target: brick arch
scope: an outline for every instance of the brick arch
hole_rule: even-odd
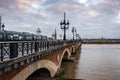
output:
[[[70,50],[67,48],[65,48],[62,53],[61,58],[59,63],[59,67],[60,67],[62,60],[65,54],[69,55],[67,57],[68,60],[70,58],[71,54]]]
[[[50,73],[51,77],[52,77],[56,74],[58,67],[56,64],[49,60],[39,60],[41,61],[37,61],[32,64],[28,65],[28,67],[27,67],[20,72],[15,76],[11,79],[14,80],[24,80],[30,76],[28,75],[30,75],[37,70],[40,70],[38,69],[43,68],[48,69],[48,70]],[[21,76],[22,76],[22,77],[21,78]]]
[[[71,53],[74,53],[75,51],[75,46],[73,44],[70,50]]]

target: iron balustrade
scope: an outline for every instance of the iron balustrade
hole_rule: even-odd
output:
[[[0,61],[4,61],[18,57],[24,56],[27,55],[38,52],[41,52],[46,50],[50,50],[55,48],[62,47],[64,43],[64,41],[60,40],[51,41],[53,40],[49,41],[16,41],[12,42],[14,41],[8,42],[0,42]],[[66,45],[67,43],[70,44],[68,43],[73,43],[73,42],[71,39],[70,41],[66,41]]]

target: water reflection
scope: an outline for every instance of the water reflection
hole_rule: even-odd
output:
[[[82,52],[78,52],[81,54],[77,54],[75,57],[75,62],[66,62],[62,63],[62,67],[64,67],[66,71],[66,73],[65,77],[69,78],[73,78],[82,79],[80,78],[87,80],[120,80],[120,45],[118,44],[111,44],[113,45],[105,44],[101,45],[93,44],[84,44],[86,45],[82,45],[82,49],[80,51]]]
[[[78,67],[77,65],[79,65],[80,56],[81,52],[81,48],[76,51],[76,55],[72,55],[76,57],[73,58],[75,58],[74,62],[62,62],[62,63],[61,67],[64,68],[65,72],[64,78],[73,78],[74,79],[76,75],[76,73],[75,68],[77,71]]]

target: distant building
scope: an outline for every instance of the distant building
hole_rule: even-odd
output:
[[[56,33],[52,34],[53,39],[57,40],[57,33],[55,28],[55,32]]]
[[[0,15],[0,29],[1,31],[2,21],[2,17]]]
[[[2,24],[2,16],[0,16],[0,30],[4,30],[5,26],[3,22]]]
[[[57,33],[55,28],[55,41],[57,38]]]

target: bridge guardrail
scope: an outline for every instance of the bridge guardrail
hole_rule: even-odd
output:
[[[74,41],[71,40],[67,41],[57,40],[55,41],[27,41],[17,42],[19,41],[15,42],[0,42],[0,52],[4,52],[2,53],[0,53],[0,75],[4,73],[12,70],[16,68],[25,64],[28,65],[32,63],[38,59],[42,58],[42,57],[52,53],[52,51],[54,51],[58,49],[63,48],[67,46],[72,45],[75,43],[75,45],[78,41],[79,43],[79,40],[77,41],[78,40]],[[8,57],[5,56],[6,53]],[[13,50],[18,49],[15,51]],[[64,45],[65,44],[67,45]],[[5,50],[7,51],[4,51]]]
[[[69,44],[77,41],[68,40],[66,41],[59,40],[55,40],[53,41],[16,41],[12,42],[14,41],[8,42],[0,42],[0,62],[4,61],[18,57],[21,57],[32,53],[44,51],[50,49],[48,50],[55,48],[56,47],[60,47],[64,45],[64,43]]]

